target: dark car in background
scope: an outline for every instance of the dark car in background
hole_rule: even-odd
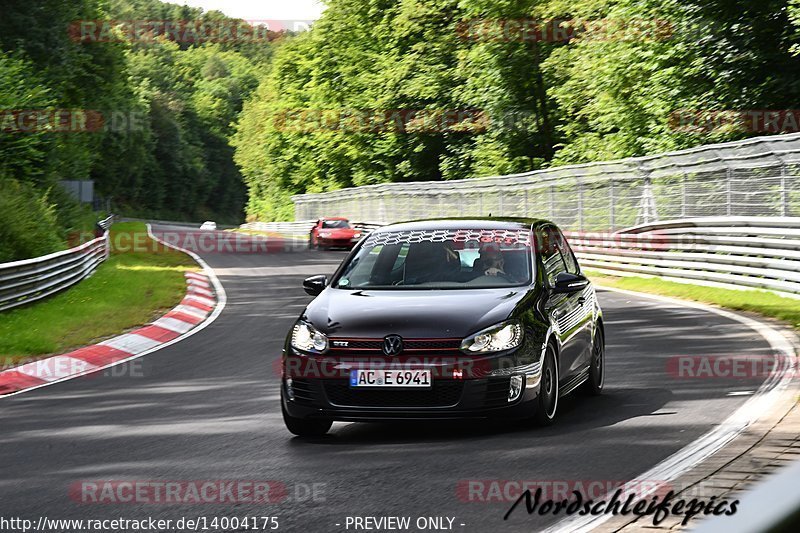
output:
[[[283,353],[281,399],[284,420],[289,431],[300,436],[324,435],[334,421],[379,421],[403,419],[527,419],[546,426],[556,419],[559,397],[581,388],[593,395],[601,392],[604,382],[604,337],[602,314],[593,290],[560,230],[549,221],[522,219],[451,219],[389,225],[373,232],[352,251],[330,280],[317,275],[304,281],[305,292],[316,296],[294,324],[286,340]]]
[[[315,249],[328,249],[336,247],[349,249],[353,248],[360,238],[362,233],[361,231],[352,227],[348,219],[339,217],[328,217],[319,219],[311,230],[309,237],[309,247]]]

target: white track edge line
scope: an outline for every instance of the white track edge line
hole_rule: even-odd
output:
[[[751,425],[759,420],[761,415],[777,401],[780,394],[786,389],[793,378],[792,368],[796,366],[795,349],[785,336],[768,324],[737,313],[699,303],[656,295],[597,285],[598,288],[632,296],[651,299],[674,305],[698,309],[716,314],[743,324],[757,332],[766,340],[773,352],[778,352],[787,359],[780,372],[764,381],[756,393],[727,418],[708,432],[637,477],[626,483],[635,486],[638,481],[657,479],[663,482],[674,480],[682,474],[711,456],[737,437]],[[554,525],[544,530],[544,533],[566,533],[591,531],[615,516],[605,514],[598,516],[563,518]],[[654,487],[645,493],[639,492],[639,498],[643,499],[659,488]],[[638,484],[640,489],[646,484]]]
[[[168,247],[187,254],[201,266],[204,272],[211,281],[217,296],[216,306],[206,320],[205,320],[189,331],[172,340],[159,345],[143,352],[112,363],[96,367],[87,371],[53,381],[44,383],[9,394],[0,396],[0,401],[11,397],[80,377],[116,366],[145,356],[177,343],[199,332],[215,321],[225,308],[227,301],[226,293],[214,270],[201,258],[195,253],[168,243],[156,237],[152,232],[151,226],[148,222],[146,225],[148,236],[152,239]]]

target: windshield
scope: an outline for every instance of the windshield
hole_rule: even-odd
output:
[[[328,229],[345,228],[350,228],[348,221],[344,220],[325,220],[322,224],[322,228]]]
[[[421,230],[394,232],[380,232],[372,234],[346,265],[332,286],[342,289],[458,289],[510,287],[530,284],[532,277],[530,232],[526,230],[488,230]]]

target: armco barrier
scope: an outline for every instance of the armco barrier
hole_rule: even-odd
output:
[[[785,467],[743,494],[739,507],[740,511],[733,517],[718,516],[705,520],[693,529],[694,533],[748,533],[754,531],[792,531],[792,524],[797,525],[797,517],[800,512],[800,491],[796,491],[797,481],[800,476],[800,461],[796,461],[791,466]],[[790,522],[793,516],[795,521]]]
[[[114,217],[109,217],[97,224],[105,231],[104,235],[74,248],[36,258],[0,264],[0,311],[26,304],[41,299],[72,286],[92,274],[100,263],[106,259],[110,250],[108,229]]]
[[[275,233],[280,234],[283,238],[298,239],[307,239],[315,222],[311,220],[303,220],[292,222],[252,222],[241,225],[239,229],[262,232]]]
[[[780,217],[709,217],[668,221],[632,227],[615,233],[567,233],[568,238],[583,267],[600,273],[618,276],[635,275],[654,276],[680,281],[733,288],[750,288],[763,289],[800,296],[800,218]]]

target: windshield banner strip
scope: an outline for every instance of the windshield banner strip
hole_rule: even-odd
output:
[[[392,232],[378,232],[371,234],[365,244],[369,246],[388,245],[404,243],[433,242],[474,242],[479,244],[492,243],[502,245],[530,247],[531,241],[530,230],[514,230],[492,229],[490,230],[416,230]]]

